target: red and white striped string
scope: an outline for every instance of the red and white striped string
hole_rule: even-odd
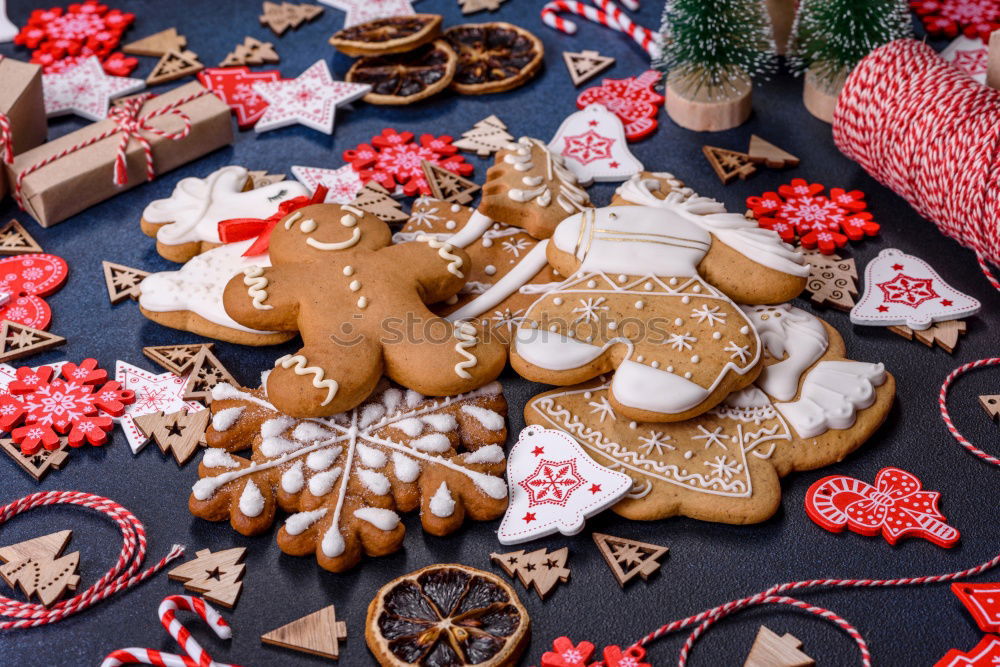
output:
[[[143,115],[139,115],[146,98],[141,97],[125,100],[109,112],[108,119],[114,123],[102,132],[86,140],[68,147],[20,171],[15,182],[14,195],[22,210],[24,206],[22,195],[24,179],[31,174],[69,155],[117,134],[121,136],[115,155],[113,181],[116,186],[123,186],[128,182],[127,165],[127,151],[131,140],[137,141],[142,149],[146,165],[146,180],[153,180],[156,174],[152,148],[146,134],[164,137],[171,140],[180,140],[190,135],[191,119],[179,107],[211,92],[203,89]],[[151,124],[152,120],[169,114],[181,120],[183,127],[175,132],[160,129]]]
[[[78,491],[47,491],[35,493],[0,507],[0,526],[15,516],[36,508],[57,505],[74,505],[88,508],[103,514],[116,523],[123,536],[123,548],[115,565],[93,585],[71,598],[60,601],[50,607],[16,600],[0,596],[0,618],[13,619],[0,621],[0,630],[35,627],[55,623],[81,611],[119,592],[141,583],[164,568],[166,564],[182,555],[184,546],[174,545],[166,556],[145,571],[139,572],[145,558],[147,548],[145,527],[129,510],[110,499]]]
[[[948,430],[961,446],[977,457],[990,464],[1000,466],[1000,459],[987,453],[974,445],[961,434],[951,419],[947,406],[947,397],[951,386],[957,378],[971,370],[985,366],[991,366],[1000,364],[1000,357],[982,359],[964,364],[951,372],[946,378],[941,387],[938,399],[941,415]]]
[[[656,56],[659,50],[657,33],[633,22],[613,0],[593,0],[595,7],[576,0],[553,0],[542,7],[541,18],[544,24],[563,33],[571,35],[576,33],[577,25],[571,20],[561,17],[559,13],[568,13],[581,17],[610,29],[626,34],[652,57]],[[622,1],[630,10],[638,9],[638,0]]]
[[[171,595],[164,599],[159,608],[158,613],[162,625],[178,644],[186,655],[170,654],[153,649],[139,648],[128,648],[115,650],[105,658],[100,667],[119,667],[126,664],[143,664],[167,667],[237,667],[239,666],[216,662],[201,646],[182,623],[176,617],[176,611],[190,611],[196,613],[221,639],[229,639],[232,635],[231,628],[216,610],[201,598],[184,595]]]
[[[11,126],[9,118],[6,114],[0,112],[0,161],[6,164],[12,164],[14,155],[13,150],[13,139]],[[0,61],[4,60],[4,56],[0,55]]]
[[[854,640],[859,650],[862,666],[871,667],[871,657],[867,643],[856,627],[833,611],[783,594],[788,592],[824,588],[866,588],[928,585],[953,582],[976,576],[1000,565],[1000,554],[989,560],[964,570],[945,574],[889,579],[815,579],[780,584],[751,596],[728,602],[685,618],[669,622],[635,642],[633,647],[645,647],[654,641],[672,633],[694,627],[679,653],[678,666],[685,667],[694,644],[713,625],[726,617],[751,607],[769,604],[785,604],[803,610],[832,622]]]

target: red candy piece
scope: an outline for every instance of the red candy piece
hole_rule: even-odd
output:
[[[972,616],[981,630],[988,633],[1000,633],[1000,583],[952,583],[951,588],[952,592],[956,595]]]
[[[258,82],[273,82],[282,80],[280,72],[275,70],[253,72],[247,67],[228,67],[224,68],[210,68],[199,72],[197,76],[200,82],[219,96],[225,103],[231,107],[236,117],[239,128],[244,130],[252,128],[265,112],[268,106],[267,102],[253,91],[253,85]]]
[[[9,300],[0,307],[0,320],[4,319],[38,329],[44,330],[49,326],[51,315],[50,307],[41,297],[49,295],[61,287],[68,275],[68,267],[65,261],[58,256],[40,253],[17,256],[0,260],[0,292],[7,292],[10,296]]]
[[[950,548],[960,539],[959,531],[946,523],[944,515],[936,508],[940,493],[922,490],[922,482],[910,473],[894,467],[887,467],[877,474],[874,486],[847,476],[835,475],[824,477],[813,484],[807,492],[805,500],[806,513],[815,523],[832,532],[841,532],[845,527],[861,535],[874,536],[880,533],[893,546],[902,538],[910,536],[924,538],[941,547]]]
[[[663,76],[654,70],[649,70],[638,76],[621,79],[603,79],[601,85],[585,89],[577,98],[577,107],[582,109],[591,104],[597,103],[603,105],[618,116],[624,125],[626,140],[631,141],[638,141],[655,131],[658,126],[657,116],[659,107],[664,103],[664,97],[653,91],[653,87]]]
[[[553,651],[545,652],[541,659],[541,667],[586,667],[595,649],[595,645],[585,640],[575,645],[566,635],[553,640]]]
[[[645,649],[633,646],[623,651],[617,646],[608,646],[603,650],[603,654],[606,667],[651,667],[650,663],[642,661],[645,656]]]
[[[119,53],[112,56],[112,52],[119,44],[123,33],[135,20],[134,14],[109,9],[95,0],[87,0],[82,3],[72,4],[65,10],[61,8],[33,11],[27,23],[15,38],[15,43],[33,50],[31,62],[42,65],[46,73],[58,71],[66,65],[58,64],[64,60],[96,55],[103,61],[114,58],[109,74],[130,73],[137,63],[129,65],[135,59],[128,59]]]
[[[79,447],[86,443],[97,446],[105,443],[113,425],[112,418],[124,414],[125,406],[135,402],[135,392],[123,389],[116,381],[107,382],[107,372],[97,367],[96,359],[86,359],[80,365],[65,363],[57,376],[53,367],[43,366],[36,369],[21,367],[16,370],[16,377],[0,395],[0,430],[11,432],[13,440],[20,445],[23,454],[32,455],[42,447],[53,451],[59,446],[59,434],[68,434],[67,440],[70,446]]]
[[[986,635],[975,647],[967,652],[963,652],[958,649],[953,649],[947,652],[939,661],[935,663],[933,667],[994,667],[1000,663],[1000,637],[993,635]]]
[[[460,175],[467,176],[473,172],[473,166],[465,161],[464,157],[456,154],[458,149],[451,145],[452,137],[444,135],[438,137],[428,134],[421,135],[418,143],[413,143],[414,135],[410,132],[397,133],[394,129],[387,128],[373,138],[371,144],[360,144],[354,149],[344,151],[343,157],[361,177],[363,181],[375,180],[387,190],[393,193],[399,185],[406,196],[413,196],[418,194],[431,195],[431,189],[424,176],[421,164],[424,160]]]

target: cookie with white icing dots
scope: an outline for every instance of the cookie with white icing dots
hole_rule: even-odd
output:
[[[544,247],[539,248],[539,241],[522,229],[496,222],[482,228],[482,233],[464,247],[471,260],[468,279],[457,295],[432,307],[435,312],[453,319],[469,317],[478,318],[484,330],[488,327],[505,343],[509,342],[512,333],[526,310],[540,293],[562,281],[562,277],[547,262]],[[471,208],[428,197],[421,197],[414,202],[408,222],[392,238],[397,243],[412,241],[422,234],[430,234],[442,241],[449,240],[452,236],[470,228],[470,219],[477,214]],[[498,284],[511,286],[508,291],[494,289]],[[489,297],[481,298],[485,292],[490,292]]]
[[[254,188],[248,170],[239,166],[222,167],[205,178],[189,177],[180,179],[169,198],[152,201],[143,211],[141,225],[143,232],[156,239],[158,254],[171,261],[185,262],[196,255],[221,244],[217,223],[224,220],[240,218],[266,218],[277,212],[281,203],[292,198],[309,195],[308,189],[296,181],[283,181]]]
[[[545,143],[529,137],[523,137],[497,152],[494,165],[487,171],[486,182],[482,189],[482,198],[478,210],[489,219],[522,228],[537,239],[549,238],[559,223],[567,217],[592,206],[588,194],[580,185],[576,177],[566,166],[561,156],[549,150]]]
[[[729,394],[754,382],[763,358],[760,341],[747,316],[733,303],[765,304],[783,302],[797,295],[803,288],[809,271],[801,255],[774,234],[759,234],[742,215],[726,213],[721,204],[710,199],[673,192],[655,206],[616,206],[582,211],[559,224],[546,250],[549,263],[568,279],[556,289],[543,295],[528,309],[511,345],[511,364],[526,379],[564,386],[577,384],[614,370],[608,397],[615,410],[628,419],[657,422],[682,421],[713,408]]]
[[[383,381],[366,401],[353,410],[324,419],[295,419],[279,411],[262,390],[245,390],[224,383],[213,390],[212,423],[205,435],[208,443],[188,505],[193,515],[213,521],[229,520],[233,528],[244,535],[258,535],[270,529],[280,510],[287,515],[276,539],[282,552],[302,556],[313,554],[323,568],[339,573],[356,565],[363,555],[384,556],[401,548],[406,530],[398,514],[419,510],[424,531],[442,536],[459,529],[466,517],[483,522],[501,517],[508,503],[504,455],[506,402],[499,383],[490,383],[467,394],[433,399]],[[253,452],[246,458],[233,453],[249,449]]]
[[[765,368],[753,385],[732,394],[710,411],[685,421],[669,423],[634,421],[620,415],[610,406],[611,384],[607,377],[541,394],[530,400],[524,410],[526,423],[562,430],[575,438],[595,461],[630,475],[634,483],[630,494],[612,509],[628,519],[649,520],[679,515],[709,521],[742,524],[765,521],[780,507],[780,478],[796,471],[811,470],[838,462],[863,444],[882,423],[891,408],[895,390],[894,379],[881,364],[847,360],[842,337],[831,326],[803,310],[784,304],[775,306],[742,306],[761,337]]]
[[[469,322],[452,323],[431,313],[426,304],[442,302],[459,292],[467,278],[471,260],[466,252],[432,236],[420,236],[415,242],[390,245],[391,231],[378,217],[350,205],[322,204],[303,207],[279,219],[269,238],[270,267],[250,266],[227,283],[223,299],[226,313],[240,325],[258,330],[300,332],[304,346],[296,352],[279,358],[267,379],[267,394],[280,411],[298,417],[327,416],[354,408],[368,397],[383,374],[407,388],[432,396],[447,396],[472,390],[496,379],[506,362],[506,349],[498,340],[481,337],[479,327]]]

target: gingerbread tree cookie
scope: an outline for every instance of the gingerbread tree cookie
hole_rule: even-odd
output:
[[[426,235],[416,242],[392,245],[388,226],[372,214],[349,205],[321,204],[304,207],[280,219],[271,233],[269,249],[272,267],[249,267],[229,281],[224,293],[225,312],[237,323],[256,330],[299,331],[305,346],[295,353],[280,357],[267,379],[267,391],[272,403],[285,413],[300,417],[328,416],[356,407],[370,394],[383,374],[404,386],[427,395],[447,396],[475,389],[497,378],[505,363],[505,348],[497,339],[481,339],[475,325],[465,322],[454,324],[434,315],[425,304],[441,302],[460,292],[471,263],[465,251]]]
[[[458,530],[466,516],[476,520],[492,520],[502,515],[507,505],[507,487],[503,478],[506,404],[499,384],[492,383],[464,395],[432,399],[383,381],[369,399],[353,410],[325,419],[294,419],[277,410],[261,390],[243,390],[221,384],[213,391],[213,421],[205,436],[210,448],[203,458],[188,506],[195,516],[216,521],[228,519],[235,530],[248,536],[263,533],[274,523],[278,508],[290,513],[278,535],[278,545],[284,552],[298,556],[314,553],[321,567],[339,573],[359,563],[362,553],[384,556],[401,548],[405,530],[398,513],[420,509],[424,530],[439,536]],[[249,459],[229,454],[251,447],[253,452]]]
[[[894,395],[894,380],[881,364],[847,360],[842,337],[829,325],[807,312],[786,304],[744,308],[763,339],[765,368],[754,385],[734,393],[710,411],[685,421],[665,424],[627,420],[606,409],[612,384],[604,377],[577,386],[546,392],[530,400],[525,408],[525,423],[560,429],[573,436],[598,463],[616,468],[634,478],[633,492],[612,508],[617,513],[630,519],[649,520],[681,515],[703,520],[736,524],[755,523],[768,519],[779,508],[781,493],[779,478],[795,471],[810,470],[838,462],[865,442],[889,413]]]

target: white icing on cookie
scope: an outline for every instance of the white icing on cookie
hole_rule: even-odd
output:
[[[457,322],[454,331],[455,338],[459,340],[454,347],[455,351],[466,359],[454,365],[454,372],[460,377],[469,380],[472,376],[466,369],[473,367],[478,363],[478,359],[471,353],[468,350],[477,344],[476,331],[474,326],[466,322]]]
[[[338,467],[312,476],[309,481],[308,485],[309,491],[313,496],[320,497],[327,495],[332,490],[334,485],[342,473],[342,469]]]
[[[380,530],[385,531],[394,530],[400,521],[399,517],[394,511],[379,508],[369,507],[356,509],[353,513],[355,517],[371,524]]]
[[[260,310],[270,310],[274,307],[263,303],[268,297],[267,288],[269,283],[268,279],[264,275],[264,268],[258,265],[254,265],[243,269],[244,278],[243,282],[247,289],[248,296],[251,298],[253,308]]]
[[[228,431],[236,422],[244,411],[244,407],[238,406],[220,410],[215,413],[212,418],[212,426],[215,431],[222,432]]]
[[[295,375],[313,375],[312,386],[318,389],[327,389],[327,395],[320,405],[325,406],[333,400],[339,388],[338,383],[332,379],[325,378],[325,371],[319,366],[308,366],[308,360],[301,354],[295,355],[285,355],[276,360],[275,365],[285,369],[292,368]]]
[[[465,454],[464,461],[468,464],[475,464],[482,463],[487,464],[502,463],[504,459],[504,451],[502,447],[498,445],[488,445],[479,448],[476,451]]]
[[[286,520],[284,526],[286,533],[292,536],[296,536],[301,534],[310,527],[325,516],[328,511],[327,507],[314,510],[301,512],[290,515]]]
[[[750,318],[768,354],[780,362],[765,367],[755,383],[774,399],[785,401],[791,400],[797,393],[802,373],[823,356],[828,346],[828,335],[820,320],[807,312],[787,304],[782,304],[775,306],[739,306]]]
[[[499,431],[505,427],[505,422],[504,417],[495,411],[477,406],[469,405],[463,405],[461,411],[477,420],[485,429],[492,431]]]
[[[259,516],[263,511],[265,504],[265,500],[259,488],[253,480],[249,480],[243,490],[238,504],[240,512],[245,516],[251,518]]]
[[[808,373],[803,381],[800,397],[796,402],[774,404],[778,410],[802,438],[816,437],[829,429],[848,429],[855,423],[857,411],[872,406],[876,397],[875,387],[885,383],[886,375],[883,365],[856,361],[824,361],[819,363]]]
[[[384,475],[378,472],[367,469],[358,469],[356,472],[357,478],[366,489],[379,496],[388,494],[391,489],[391,484],[388,478]]]
[[[447,436],[439,433],[433,433],[421,437],[411,441],[410,445],[417,450],[437,453],[441,453],[447,451],[451,448],[451,443]]]
[[[438,255],[443,259],[449,262],[447,266],[447,270],[458,278],[464,278],[464,273],[460,270],[463,266],[464,262],[462,258],[450,252],[455,249],[450,243],[439,241],[431,235],[420,235],[416,238],[418,242],[426,242],[430,247],[438,250]]]
[[[412,483],[418,478],[420,471],[420,466],[418,462],[398,452],[393,452],[392,458],[395,476],[400,482],[407,483]]]
[[[432,515],[441,518],[446,518],[452,516],[454,512],[456,504],[445,481],[443,481],[429,501],[429,508]]]
[[[294,494],[298,493],[303,489],[304,485],[303,465],[302,461],[297,461],[281,475],[281,486],[283,491],[290,494]]]
[[[239,468],[240,464],[225,450],[217,448],[208,448],[205,453],[202,459],[202,464],[208,468]]]
[[[579,187],[576,176],[567,168],[562,157],[551,152],[546,145],[539,140],[527,137],[520,137],[516,143],[511,143],[506,146],[507,154],[503,157],[504,162],[512,166],[515,171],[526,172],[535,168],[532,152],[532,146],[543,153],[545,164],[545,177],[534,175],[526,175],[521,178],[521,187],[507,189],[508,198],[519,203],[531,203],[544,208],[549,206],[553,200],[553,193],[547,181],[556,181],[558,188],[554,194],[556,203],[567,213],[578,211],[589,205],[589,198],[585,190]]]
[[[538,243],[525,255],[523,259],[497,282],[475,299],[466,304],[461,308],[446,316],[448,320],[455,321],[476,318],[493,309],[516,292],[543,269],[547,263],[546,251],[548,244],[548,239]]]

